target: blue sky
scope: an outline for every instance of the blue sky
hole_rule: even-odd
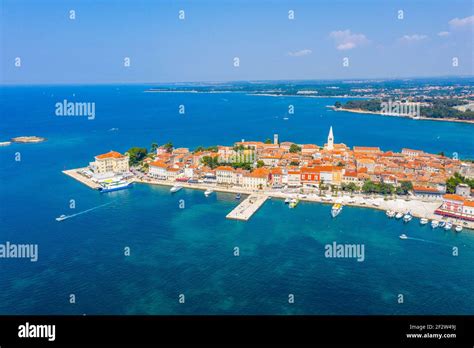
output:
[[[120,1],[88,0],[73,1],[65,0],[1,0],[0,27],[1,43],[0,82],[4,84],[151,82],[306,79],[386,78],[461,75],[473,75],[473,38],[474,12],[471,0],[409,0],[405,1],[385,0],[321,0],[305,1],[265,0],[261,1],[233,0],[176,1],[172,0],[124,0]],[[75,10],[76,20],[69,19],[69,10]],[[288,10],[294,10],[295,20],[288,19]],[[237,69],[233,64],[234,57],[240,58],[240,65]],[[179,10],[185,10],[185,20],[179,20]],[[21,57],[21,67],[15,67],[15,57]],[[124,67],[124,57],[130,57],[130,67]],[[343,67],[342,60],[349,57],[349,67]],[[456,56],[460,66],[452,67],[452,61]],[[403,11],[403,19],[397,19],[399,9]]]

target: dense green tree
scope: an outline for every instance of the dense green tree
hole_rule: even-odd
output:
[[[127,152],[129,156],[129,163],[132,167],[133,166],[139,163],[145,158],[148,152],[146,148],[135,147],[131,147]]]
[[[262,160],[258,160],[257,163],[257,168],[260,168],[264,166],[264,161]]]
[[[448,193],[455,193],[456,186],[463,183],[469,185],[471,189],[474,189],[474,179],[469,179],[463,176],[456,172],[455,174],[446,181],[446,189]]]
[[[163,145],[163,146],[165,150],[169,153],[171,153],[173,149],[173,145],[172,142],[169,142]]]
[[[152,152],[156,152],[157,148],[158,148],[158,144],[157,143],[153,143],[152,142],[150,151]]]
[[[290,147],[289,152],[292,153],[297,153],[301,152],[301,147],[296,144],[292,144]]]
[[[267,138],[264,143],[267,144],[272,144],[272,140],[268,138]]]

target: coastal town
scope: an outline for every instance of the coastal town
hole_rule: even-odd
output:
[[[363,206],[386,210],[389,217],[404,218],[414,216],[422,218],[422,223],[427,223],[429,218],[442,225],[474,228],[474,179],[474,163],[448,157],[443,154],[430,154],[419,150],[404,148],[400,152],[384,151],[378,147],[355,146],[351,148],[342,143],[336,143],[332,126],[323,145],[309,144],[298,144],[286,141],[280,142],[278,134],[263,142],[241,140],[230,146],[199,147],[192,151],[187,148],[176,148],[170,143],[162,145],[153,144],[150,151],[143,148],[133,148],[124,154],[114,151],[99,155],[85,168],[69,170],[64,172],[92,188],[107,192],[127,188],[134,182],[172,186],[170,192],[176,192],[184,187],[205,190],[206,196],[218,191],[249,195],[238,207],[241,216],[235,212],[227,217],[246,220],[270,197],[283,198],[292,208],[303,200],[338,204],[341,208],[345,205]]]

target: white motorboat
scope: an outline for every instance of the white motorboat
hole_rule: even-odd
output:
[[[424,225],[428,224],[429,220],[426,218],[421,218],[420,220],[420,224],[423,225]]]
[[[439,226],[439,222],[436,220],[432,220],[431,225],[432,228],[437,228]]]
[[[408,213],[404,215],[403,220],[403,221],[407,223],[407,222],[411,221],[413,217],[412,216],[410,213]]]
[[[390,218],[393,218],[394,217],[396,213],[395,212],[391,210],[387,210],[386,212],[386,216]]]
[[[287,197],[284,202],[285,204],[289,204],[291,201],[292,200],[288,197]]]
[[[438,227],[443,228],[445,227],[446,223],[445,221],[441,221],[441,223],[440,221]]]
[[[209,189],[207,189],[204,193],[205,196],[208,197],[213,193],[213,190]]]
[[[331,213],[332,217],[334,218],[341,213],[342,209],[342,204],[337,203],[332,206]]]
[[[68,218],[68,216],[67,216],[63,214],[58,217],[54,219],[59,222],[60,221],[62,221]]]
[[[445,226],[444,227],[445,230],[451,230],[452,226],[453,226],[451,222],[447,222]]]
[[[402,234],[398,237],[401,239],[408,239],[407,235],[406,234]]]
[[[170,188],[170,192],[173,193],[177,192],[182,189],[182,186],[178,185],[174,185],[174,186]]]
[[[463,229],[464,228],[460,225],[456,225],[455,230],[457,232],[461,232]]]
[[[398,212],[399,213],[396,213],[395,217],[396,219],[400,219],[405,215],[401,212]]]

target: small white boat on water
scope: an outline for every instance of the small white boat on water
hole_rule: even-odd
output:
[[[436,220],[432,220],[431,225],[432,228],[437,228],[439,226],[439,222]]]
[[[395,217],[396,219],[400,219],[405,215],[403,213],[399,212],[397,213],[396,213]]]
[[[463,229],[464,228],[460,225],[456,225],[455,227],[455,231],[457,232],[461,232]]]
[[[332,217],[334,218],[341,213],[342,209],[342,204],[337,203],[332,206],[331,213]]]
[[[407,235],[406,234],[402,234],[398,237],[401,239],[408,239]]]
[[[58,217],[54,219],[59,222],[60,221],[62,221],[68,218],[68,216],[67,216],[63,214]]]
[[[289,204],[289,208],[294,208],[298,205],[299,201],[298,199],[291,199],[290,203]]]
[[[445,221],[441,221],[441,223],[440,221],[438,227],[443,228],[445,227],[446,223]]]
[[[393,218],[394,217],[396,213],[395,212],[391,210],[387,210],[386,212],[386,216],[390,218]]]
[[[408,213],[404,215],[403,220],[406,223],[412,220],[413,217],[412,216],[410,213]]]
[[[213,193],[213,190],[209,189],[207,189],[204,193],[205,196],[208,197]]]
[[[291,201],[292,200],[288,197],[287,197],[284,202],[285,204],[289,204]]]
[[[428,224],[429,220],[426,218],[421,218],[420,220],[420,224],[423,225],[424,225]]]
[[[445,230],[451,230],[452,226],[453,226],[451,222],[447,222],[445,226],[444,227]]]
[[[174,186],[170,188],[170,192],[173,193],[177,192],[182,189],[182,186],[178,185],[174,185]]]

